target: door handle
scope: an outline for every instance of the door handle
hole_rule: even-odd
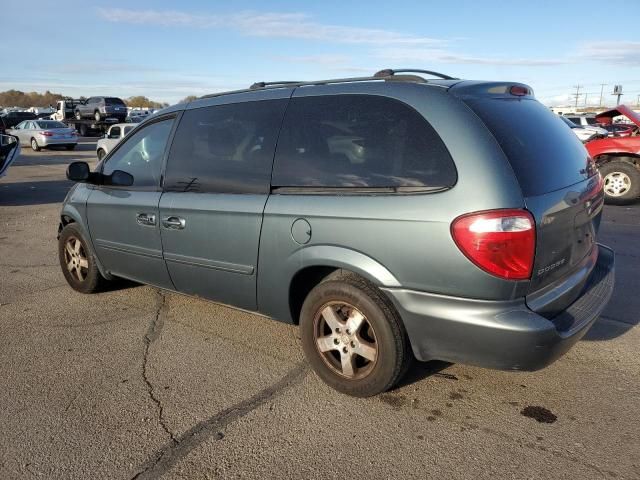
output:
[[[180,217],[174,216],[171,216],[163,218],[162,223],[165,228],[169,229],[173,229],[180,230],[185,228],[186,223],[185,219]]]
[[[136,219],[137,223],[141,225],[150,226],[155,226],[156,224],[156,216],[152,214],[140,213],[138,213]]]

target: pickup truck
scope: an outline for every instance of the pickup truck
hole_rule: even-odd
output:
[[[640,115],[625,105],[619,105],[615,108],[596,115],[597,121],[603,125],[611,125],[615,117],[624,116],[634,124],[630,136],[600,138],[589,141],[585,145],[589,153],[594,160],[604,180],[605,202],[615,204],[628,204],[640,198]]]

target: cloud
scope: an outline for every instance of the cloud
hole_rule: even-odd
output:
[[[385,48],[376,51],[375,55],[387,61],[412,63],[426,63],[431,62],[453,64],[464,64],[506,66],[555,66],[570,63],[567,59],[560,58],[556,59],[550,59],[495,57],[489,57],[460,54],[440,48]]]
[[[582,45],[579,51],[579,56],[583,59],[607,63],[630,66],[640,66],[640,42],[626,41],[614,42],[589,42]]]
[[[209,29],[232,29],[248,36],[280,38],[291,38],[345,44],[426,46],[447,43],[442,40],[388,30],[325,24],[313,20],[309,15],[302,13],[263,13],[248,11],[231,14],[195,14],[179,11],[112,9],[98,8],[98,15],[104,19],[112,22],[171,27],[183,27]]]

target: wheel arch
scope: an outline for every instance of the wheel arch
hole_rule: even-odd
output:
[[[299,323],[299,314],[303,303],[306,297],[312,289],[328,277],[337,272],[348,272],[358,275],[378,287],[400,287],[400,283],[388,269],[374,259],[356,251],[341,247],[325,245],[318,245],[300,249],[292,255],[287,263],[298,266],[290,273],[287,292],[289,321],[295,324]]]
[[[82,219],[82,215],[78,209],[73,204],[65,203],[60,214],[60,220],[57,237],[59,238],[62,231],[67,225],[72,224],[76,225],[80,230],[84,238],[86,243],[92,251],[94,257],[99,271],[105,279],[109,280],[113,279],[113,276],[106,272],[100,260],[96,254],[92,239]]]
[[[619,161],[623,162],[628,163],[639,169],[640,169],[640,155],[629,152],[609,152],[598,155],[594,158],[595,162],[598,167],[605,164],[610,163],[614,161]]]

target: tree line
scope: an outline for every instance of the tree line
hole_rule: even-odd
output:
[[[7,107],[20,107],[24,108],[35,107],[46,107],[50,105],[55,105],[57,101],[65,98],[65,95],[51,92],[48,89],[45,93],[31,92],[24,92],[12,89],[4,92],[0,92],[0,106]],[[168,103],[155,101],[151,100],[145,96],[133,96],[122,100],[130,107],[152,108],[156,109],[165,107],[169,105]],[[190,101],[193,97],[187,97],[180,102]],[[80,97],[81,100],[87,97]]]

